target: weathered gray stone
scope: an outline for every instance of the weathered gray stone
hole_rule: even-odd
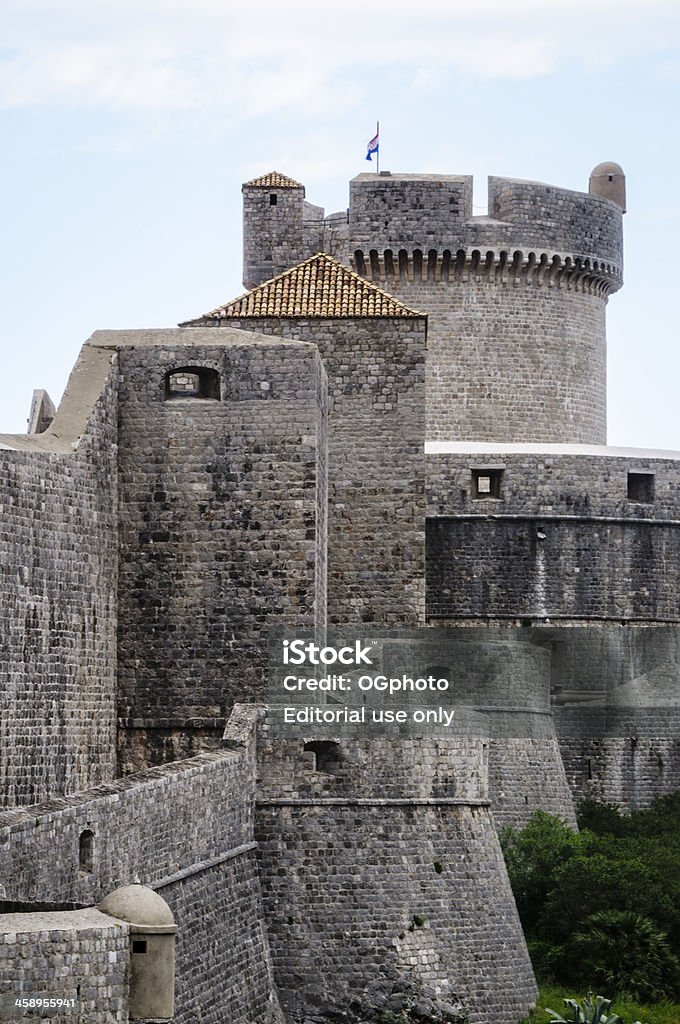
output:
[[[497,839],[496,824],[520,824],[538,807],[573,821],[571,792],[637,806],[680,785],[678,542],[678,462],[674,454],[605,449],[605,305],[622,280],[621,185],[600,168],[590,194],[499,178],[489,179],[489,217],[472,216],[472,180],[461,176],[361,175],[352,183],[349,212],[325,218],[298,184],[275,173],[244,185],[244,273],[249,287],[323,248],[404,302],[308,316],[287,308],[174,330],[99,332],[85,345],[55,419],[44,432],[0,439],[0,544],[7,571],[0,585],[6,676],[2,690],[0,869],[4,891],[0,957],[13,956],[13,984],[35,987],[88,966],[80,993],[95,1024],[128,1019],[129,935],[88,909],[118,886],[140,881],[161,893],[177,922],[176,1020],[182,1024],[296,1024],[374,1024],[387,1009],[416,1020],[517,1023],[535,999],[535,984]],[[471,718],[449,739],[327,736],[338,748],[333,766],[317,772],[299,739],[274,737],[266,712],[267,636],[273,625],[311,630],[352,623],[364,628],[429,626],[457,679]]]

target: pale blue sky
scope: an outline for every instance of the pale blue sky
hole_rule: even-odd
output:
[[[57,401],[81,344],[95,329],[173,326],[241,293],[241,182],[274,168],[305,183],[308,199],[332,212],[346,207],[349,178],[367,170],[365,144],[381,121],[381,166],[384,170],[475,174],[476,202],[483,203],[488,173],[534,179],[587,191],[589,171],[602,160],[616,160],[628,175],[625,286],[609,303],[609,441],[613,444],[680,449],[676,250],[680,233],[680,183],[677,125],[680,102],[680,5],[674,0],[627,0],[539,4],[534,0],[414,3],[355,0],[340,4],[260,2],[235,8],[222,0],[118,0],[105,5],[83,0],[0,0],[0,83],[3,323],[0,431],[24,430],[33,387],[45,387]]]

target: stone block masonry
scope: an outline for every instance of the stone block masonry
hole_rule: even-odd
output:
[[[637,622],[655,624],[680,622],[680,608],[671,567],[680,559],[680,505],[677,494],[677,462],[661,452],[642,451],[636,454],[599,446],[559,445],[512,446],[441,444],[428,457],[428,613],[432,620],[525,618],[576,622]],[[491,472],[497,476],[496,494],[479,493],[474,482],[478,475]],[[633,485],[638,477],[647,482],[648,493],[640,493]]]
[[[638,737],[640,715],[636,713],[632,728],[627,730],[628,735],[591,737],[592,720],[579,730],[580,736],[561,735],[560,748],[567,777],[575,799],[579,801],[590,800],[615,804],[634,811],[648,806],[658,797],[671,794],[680,789],[680,740],[667,737],[667,717],[660,714],[654,728],[655,735]],[[566,731],[565,714],[559,714],[557,726]]]
[[[629,449],[572,443],[512,445],[472,444],[446,442],[429,445],[427,461],[428,515],[482,514],[533,515],[539,518],[544,515],[596,517],[651,521],[680,519],[680,499],[677,486],[678,461],[671,452]],[[472,471],[486,466],[501,470],[502,480],[498,496],[474,495]],[[629,494],[630,473],[651,477],[653,489],[647,494]]]
[[[252,840],[252,806],[254,787],[244,754],[224,750],[156,768],[67,797],[0,814],[0,872],[8,900],[95,904],[117,887],[135,878],[152,887],[184,866],[209,861]],[[79,840],[85,830],[93,833],[93,854],[87,865],[80,863]],[[58,850],[58,858],[49,854]]]
[[[256,824],[264,902],[278,991],[288,1020],[298,1023],[321,1013],[321,1020],[352,1009],[361,1018],[361,1003],[386,1009],[389,996],[430,997],[438,1008],[462,1004],[471,1022],[516,1022],[536,999],[533,976],[490,811],[487,784],[488,740],[482,735],[444,739],[360,740],[328,737],[334,756],[311,767],[303,753],[303,741],[271,739],[265,718],[258,733],[258,791]]]
[[[439,1005],[462,1002],[471,1022],[495,1021],[504,1024],[521,1020],[535,1000],[536,990],[496,833],[487,807],[392,805],[377,800],[370,805],[348,806],[319,802],[306,806],[263,806],[258,813],[258,837],[261,847],[264,899],[279,995],[289,1020],[302,1022],[322,1006],[325,1013],[338,1013],[378,994],[431,995]]]
[[[357,270],[411,306],[429,314],[427,389],[427,435],[429,439],[583,441],[601,444],[605,439],[605,306],[607,294],[620,287],[622,262],[622,209],[609,199],[530,182],[489,178],[489,217],[472,217],[472,178],[428,175],[360,175],[351,182],[348,248]]]
[[[226,1019],[235,1024],[272,1024],[277,1014],[255,857],[253,836],[255,779],[251,753],[246,748],[209,754],[133,776],[56,802],[0,814],[0,871],[9,901],[97,903],[112,890],[137,878],[158,891],[170,906],[178,926],[175,1022],[193,1024],[199,1013],[203,1024],[220,1024]],[[121,943],[111,941],[110,918],[105,918],[108,928],[93,937],[93,946],[83,945],[83,956],[91,949],[115,953]],[[85,865],[79,855],[79,840],[85,830],[93,835],[92,860]],[[102,984],[116,985],[116,967],[102,977]],[[0,921],[9,935],[16,915],[6,915]],[[111,1024],[126,1017],[101,1016],[102,1024]],[[92,959],[95,988],[99,961]],[[73,944],[71,925],[63,941]],[[74,964],[79,961],[73,948],[69,955]]]
[[[606,438],[606,390],[605,299],[599,295],[568,291],[561,287],[471,270],[467,268],[459,279],[452,271],[450,281],[388,280],[382,285],[410,305],[429,313],[427,435],[429,440],[585,442],[603,444]]]
[[[680,560],[680,530],[674,525],[572,519],[566,520],[528,517],[523,520],[441,518],[428,520],[428,617],[439,622],[460,619],[540,619],[580,621],[640,621],[679,622],[680,618],[680,598],[665,567]]]
[[[47,431],[27,437],[0,437],[0,551],[4,558],[0,775],[7,805],[0,813],[0,878],[12,913],[0,916],[0,961],[18,985],[35,985],[46,971],[89,964],[88,1021],[116,1024],[126,1018],[127,935],[91,908],[99,899],[136,877],[164,895],[177,923],[177,1022],[184,1024],[283,1024],[303,1024],[345,1014],[374,1019],[394,1001],[421,998],[452,1018],[462,1005],[473,1024],[518,1024],[537,994],[497,837],[497,824],[521,824],[537,806],[573,820],[571,791],[641,806],[680,780],[679,650],[677,460],[674,454],[609,452],[605,442],[605,316],[607,300],[622,284],[621,220],[626,180],[615,164],[594,171],[589,194],[499,177],[489,181],[489,216],[474,217],[469,176],[362,174],[351,183],[349,211],[325,217],[298,182],[274,171],[244,185],[244,276],[249,288],[278,274],[276,280],[178,330],[98,332],[83,349],[65,399]],[[309,630],[351,624],[427,627],[430,633],[477,635],[444,662],[458,683],[464,726],[442,738],[273,737],[267,728],[266,639],[273,626]],[[223,749],[213,749],[232,706]],[[426,454],[427,438],[450,448]]]
[[[364,319],[281,318],[229,319],[229,326],[283,337],[318,346],[328,377],[328,623],[356,622],[417,625],[423,623],[424,521],[425,506],[423,464],[426,326],[423,318]]]
[[[458,708],[473,709],[486,719],[487,748],[483,757],[488,768],[488,791],[495,823],[500,827],[507,825],[522,827],[537,809],[556,815],[575,826],[576,822],[573,803],[561,759],[550,703],[552,657],[549,642],[542,643],[527,630],[482,628],[440,629],[434,624],[420,638],[412,653],[405,653],[409,641],[394,642],[387,666],[388,674],[394,674],[400,662],[413,666],[413,675],[428,675],[428,665],[437,665],[437,670],[451,682],[442,702]],[[458,751],[449,764],[451,778],[456,779],[460,755]]]
[[[263,697],[267,633],[273,622],[311,627],[325,615],[325,377],[316,347],[232,331],[177,331],[96,335],[97,343],[120,345],[119,453],[120,505],[119,711],[125,719],[142,720],[144,727],[168,728],[171,719],[222,719],[236,699]],[[167,396],[167,375],[186,366],[203,367],[220,381],[215,397]]]
[[[3,1000],[10,998],[51,998],[75,1000],[75,1009],[57,1010],[48,1019],[82,1020],[92,1024],[128,1024],[128,975],[130,960],[130,941],[128,926],[94,909],[63,912],[0,914],[0,979]],[[26,1020],[35,1019],[35,1011],[30,1017],[27,1010],[17,1010],[14,1015],[4,1013],[2,1019],[10,1024],[25,1024]],[[41,1020],[48,1016],[40,1013]]]
[[[337,215],[314,223],[311,236],[304,223],[304,189],[297,183],[278,191],[274,206],[262,187],[244,186],[245,285],[249,288],[311,256],[321,245],[411,307],[429,315],[427,371],[427,435],[431,439],[582,441],[595,444],[605,442],[605,307],[608,296],[622,284],[622,208],[614,199],[598,194],[576,192],[540,183],[493,177],[489,178],[489,216],[472,216],[472,178],[452,175],[394,174],[361,174],[351,181],[347,232],[337,233]],[[254,263],[250,253],[269,253],[267,267]]]
[[[400,250],[419,250],[427,257],[430,250],[445,250],[454,255],[460,251],[479,247],[484,257],[489,249],[502,248],[512,254],[513,248],[569,254],[589,262],[589,268],[594,270],[594,260],[608,273],[620,275],[622,264],[622,208],[609,199],[537,182],[491,176],[488,180],[488,216],[473,216],[472,177],[428,174],[386,174],[360,174],[350,182],[349,232],[351,251],[391,250],[396,257]]]
[[[0,663],[0,807],[35,803],[112,779],[115,774],[116,702],[117,551],[112,542],[117,526],[116,419],[118,374],[110,352],[84,352],[76,365],[56,419],[45,433],[32,436],[0,436],[0,549],[4,569],[0,583],[2,610],[2,657]]]

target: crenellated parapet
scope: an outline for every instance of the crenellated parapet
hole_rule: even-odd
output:
[[[587,193],[536,182],[492,176],[488,182],[488,215],[474,215],[472,176],[419,174],[360,174],[351,181],[348,213],[329,216],[306,202],[302,185],[274,172],[245,185],[245,282],[250,288],[321,251],[330,252],[360,275],[428,316],[427,392],[427,437],[432,440],[576,443],[603,444],[606,440],[606,364],[605,309],[608,298],[623,284],[622,216],[625,209],[625,178],[619,165],[604,162],[593,170]]]
[[[603,270],[621,284],[623,259],[622,240],[622,207],[606,195],[578,192],[540,183],[492,176],[488,181],[488,216],[473,216],[472,177],[393,174],[386,172],[379,175],[361,174],[350,182],[349,240],[353,251],[431,252],[471,253],[478,250],[484,259],[489,252],[506,253],[512,260],[518,250],[527,260],[532,252],[538,263],[559,256],[560,260],[592,270]]]

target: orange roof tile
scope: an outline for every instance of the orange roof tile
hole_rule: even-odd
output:
[[[207,322],[243,318],[281,317],[286,318],[382,318],[420,317],[425,315],[407,307],[327,254],[319,253],[228,303],[194,320],[184,322],[181,326],[196,326]]]
[[[273,187],[284,188],[302,188],[305,186],[291,178],[276,171],[272,171],[245,183],[242,187],[256,187],[269,188]]]

